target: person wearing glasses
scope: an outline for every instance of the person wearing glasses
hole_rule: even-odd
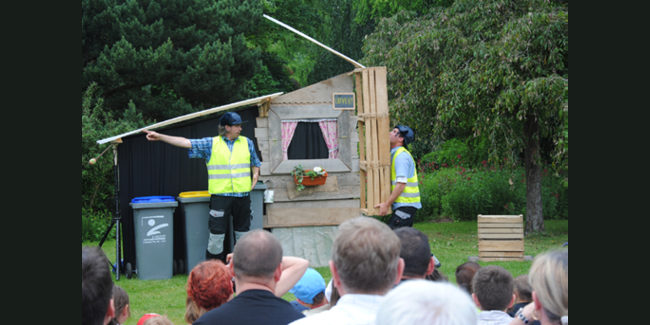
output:
[[[414,160],[406,147],[414,141],[414,132],[409,126],[399,125],[394,127],[390,133],[391,155],[391,183],[392,181],[391,194],[387,201],[375,206],[375,208],[380,208],[379,216],[383,216],[388,213],[389,207],[392,207],[393,213],[387,224],[392,229],[396,229],[402,227],[412,227],[417,210],[422,208],[420,197],[419,184],[418,177]]]

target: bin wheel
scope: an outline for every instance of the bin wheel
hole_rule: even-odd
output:
[[[176,260],[173,260],[173,273],[174,275],[178,274],[178,264]]]
[[[132,277],[133,272],[132,268],[131,263],[126,263],[125,270],[125,272],[127,279],[131,279]]]
[[[179,274],[183,274],[185,271],[184,264],[183,260],[178,260],[178,270]]]

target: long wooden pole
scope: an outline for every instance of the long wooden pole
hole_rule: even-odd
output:
[[[281,22],[265,14],[264,13],[263,17],[274,22],[305,38],[310,41],[320,46],[338,56],[349,62],[354,65],[358,68],[364,68],[366,67],[348,57],[332,49],[321,43],[301,32],[292,27]]]

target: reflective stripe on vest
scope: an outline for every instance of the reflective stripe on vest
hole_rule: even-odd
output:
[[[420,194],[418,185],[419,185],[417,172],[416,170],[413,177],[407,179],[407,183],[405,188],[401,195],[395,200],[395,203],[416,203],[420,202]],[[392,160],[391,169],[391,180],[392,184],[391,191],[394,191],[397,183],[396,180],[395,162],[399,154],[403,152],[407,153],[412,161],[413,159],[411,155],[404,147],[400,147],[395,153]]]
[[[250,167],[250,153],[247,137],[241,136],[234,142],[232,154],[226,143],[221,136],[213,138],[212,154],[207,164],[208,173],[209,193],[214,194],[235,193],[250,192],[252,185]]]

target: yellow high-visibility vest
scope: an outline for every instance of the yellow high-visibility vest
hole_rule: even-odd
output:
[[[210,194],[236,193],[250,192],[252,187],[250,167],[250,152],[247,138],[241,135],[234,143],[232,152],[228,149],[227,143],[219,136],[213,138],[212,154],[207,165],[209,180],[209,190]]]
[[[416,203],[420,202],[420,193],[418,185],[419,185],[418,179],[417,170],[416,170],[413,177],[407,179],[407,183],[405,188],[401,195],[395,200],[395,203]],[[392,184],[391,191],[394,191],[397,183],[396,178],[395,162],[397,158],[400,153],[405,152],[410,156],[411,160],[413,159],[410,153],[403,147],[399,147],[395,153],[392,160],[391,169],[391,178]]]

